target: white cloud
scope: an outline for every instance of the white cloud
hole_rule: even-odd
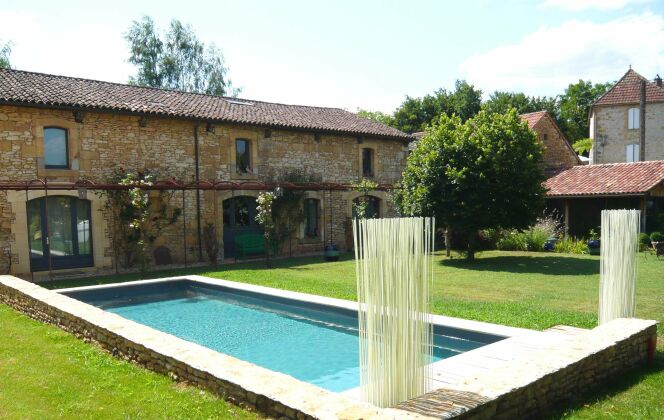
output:
[[[460,64],[459,69],[463,77],[481,87],[486,93],[498,90],[523,91],[532,95],[553,95],[561,92],[567,85],[580,79],[600,82],[617,80],[631,66],[649,79],[659,72],[664,72],[664,20],[661,16],[645,13],[602,23],[573,20],[568,21],[556,27],[543,27],[514,44],[497,47],[485,53],[473,55]]]
[[[651,0],[546,0],[539,6],[545,8],[558,8],[569,11],[577,11],[593,9],[602,10],[618,10],[632,4],[641,4],[649,2]]]

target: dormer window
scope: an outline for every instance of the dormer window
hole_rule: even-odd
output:
[[[628,111],[628,129],[639,129],[640,127],[640,109],[638,108],[630,108]]]
[[[68,151],[68,134],[66,129],[58,127],[44,127],[44,162],[45,168],[52,169],[67,169],[69,166]]]

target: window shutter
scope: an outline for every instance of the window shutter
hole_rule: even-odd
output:
[[[636,129],[640,128],[640,112],[639,108],[630,108],[628,111],[628,129]]]

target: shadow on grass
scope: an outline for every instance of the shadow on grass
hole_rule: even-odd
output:
[[[498,256],[494,257],[478,258],[474,261],[467,261],[464,259],[444,259],[440,261],[440,265],[461,269],[479,271],[506,272],[517,273],[538,273],[550,275],[588,275],[599,274],[599,260],[593,259],[559,256],[548,256],[537,255],[533,256]]]
[[[618,395],[636,386],[647,388],[638,390],[636,395],[625,398],[624,410],[626,412],[632,408],[637,409],[632,405],[643,405],[639,400],[643,394],[660,394],[663,381],[661,377],[664,373],[664,346],[660,346],[656,354],[654,363],[650,366],[642,365],[632,369],[606,384],[578,396],[561,404],[556,408],[545,413],[542,417],[553,420],[564,418],[578,414],[589,414],[602,415],[601,408],[592,406],[614,398]],[[582,413],[587,408],[591,409],[592,413]],[[658,395],[653,397],[657,403]]]

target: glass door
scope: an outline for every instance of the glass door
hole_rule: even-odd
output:
[[[28,229],[31,264],[32,271],[41,271],[49,269],[49,256],[52,269],[84,267],[93,265],[92,248],[90,202],[86,200],[80,200],[74,197],[62,196],[53,196],[48,198],[48,204],[44,198],[34,199],[27,203],[28,221]]]

